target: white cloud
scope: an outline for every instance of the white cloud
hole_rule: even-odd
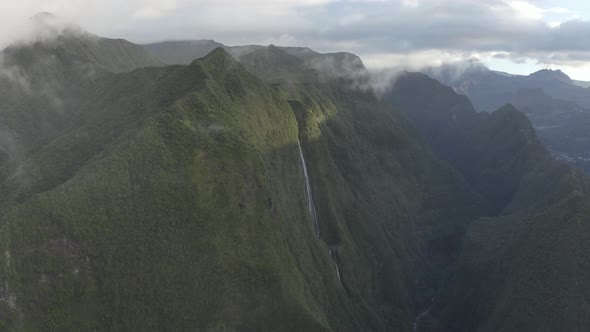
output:
[[[419,3],[418,0],[403,0],[402,3],[404,6],[408,7],[415,8],[417,7]]]
[[[291,35],[287,34],[283,34],[277,38],[272,38],[265,40],[262,44],[267,45],[274,44],[272,45],[281,46],[298,46],[302,45],[298,42],[297,38]]]
[[[525,1],[507,1],[507,3],[521,18],[528,19],[538,20],[543,18],[544,14],[544,10],[532,4]]]
[[[345,16],[344,16],[339,20],[339,24],[342,25],[349,25],[359,23],[366,19],[365,15],[357,13],[349,15]]]
[[[573,12],[574,2],[551,0],[285,0],[79,0],[20,0],[16,1],[0,1],[0,46],[23,35],[28,17],[40,11],[50,11],[99,35],[125,38],[135,42],[148,42],[169,39],[214,39],[227,44],[249,44],[253,43],[308,46],[321,51],[349,51],[365,55],[365,63],[374,67],[393,65],[403,62],[410,64],[448,61],[461,57],[498,53],[507,61],[519,62],[527,58],[545,63],[574,65],[590,60],[590,22],[571,19],[584,17],[585,12]]]
[[[549,14],[559,14],[563,15],[572,13],[569,9],[562,7],[555,7],[543,8],[535,5],[530,2],[519,0],[509,0],[505,2],[513,11],[519,18],[534,20],[540,20],[544,18]]]
[[[178,4],[176,0],[146,0],[141,4],[142,6],[132,15],[136,17],[147,18],[153,18],[160,17],[164,15],[169,12],[178,8]]]
[[[474,54],[466,53],[457,53],[439,50],[424,50],[407,53],[373,53],[361,54],[363,62],[368,69],[374,71],[389,68],[402,67],[409,70],[417,70],[426,66],[437,66],[446,63],[453,62],[472,57]]]

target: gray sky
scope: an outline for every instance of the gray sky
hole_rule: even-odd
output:
[[[0,0],[0,44],[4,45],[24,34],[27,18],[41,11],[49,11],[90,31],[103,36],[125,38],[138,43],[172,39],[213,39],[226,44],[274,44],[288,46],[308,46],[319,51],[349,51],[360,55],[369,68],[383,68],[401,66],[414,67],[476,57],[494,69],[524,74],[543,68],[560,68],[574,78],[590,80],[590,1],[520,0],[257,0],[230,1],[226,0],[80,0]]]

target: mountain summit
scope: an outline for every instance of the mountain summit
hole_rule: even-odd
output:
[[[570,84],[574,84],[571,78],[560,70],[543,69],[529,75],[529,77],[536,80],[550,81],[552,80]]]

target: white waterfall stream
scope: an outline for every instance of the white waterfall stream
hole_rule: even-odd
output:
[[[320,236],[319,227],[317,216],[313,199],[311,187],[305,160],[302,148],[299,139],[298,142],[298,147],[300,156],[300,160],[303,168],[305,179],[307,194],[309,211],[314,221],[316,230],[316,234],[318,237]]]
[[[339,268],[335,254],[335,251],[330,249],[330,254],[332,258],[335,263],[337,276],[339,281],[342,283],[341,277],[340,273]]]
[[[319,223],[317,217],[315,206],[313,199],[312,192],[305,160],[302,148],[299,139],[297,142],[299,151],[300,159],[304,173],[305,179],[308,202],[308,208],[311,216],[314,222],[316,231],[316,236],[321,240],[320,236]],[[342,283],[339,267],[336,258],[335,254],[335,250],[328,249],[331,257],[335,264],[338,280]]]
[[[429,307],[424,311],[417,316],[414,321],[413,325],[413,329],[414,331],[418,331],[419,324],[422,319],[426,316],[430,314],[430,312],[432,309],[435,301],[435,297],[434,296],[431,300],[431,303]]]

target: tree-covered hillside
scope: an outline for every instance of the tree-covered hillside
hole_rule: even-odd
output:
[[[458,263],[443,284],[428,317],[424,319],[423,330],[476,331],[585,331],[589,325],[587,318],[589,308],[585,300],[589,293],[584,284],[585,276],[589,274],[588,256],[584,248],[589,225],[588,195],[589,183],[585,176],[551,157],[549,152],[540,144],[531,125],[525,116],[509,104],[490,114],[476,112],[465,97],[421,74],[407,74],[397,80],[386,98],[403,112],[424,135],[437,155],[454,165],[478,191],[494,203],[498,216],[479,219],[471,224],[464,239]],[[419,98],[426,93],[430,98]]]
[[[588,326],[584,276],[590,272],[584,245],[588,212],[588,179],[553,158],[538,140],[528,118],[510,105],[489,114],[476,113],[467,99],[426,76],[410,74],[400,78],[382,99],[369,87],[370,76],[357,56],[347,53],[321,54],[308,49],[269,46],[225,47],[212,42],[199,43],[173,42],[140,47],[124,41],[102,39],[88,34],[67,32],[52,39],[12,46],[4,51],[0,89],[0,330],[13,331],[413,331],[493,331],[582,330]],[[182,64],[162,65],[171,60]]]
[[[176,330],[181,329],[224,330],[411,330],[412,320],[420,306],[415,277],[426,283],[421,292],[431,292],[432,282],[424,256],[428,242],[439,236],[455,236],[484,204],[457,173],[435,159],[400,114],[392,114],[372,93],[355,90],[342,80],[280,84],[272,87],[249,72],[224,50],[218,49],[189,65],[139,69],[126,73],[111,73],[97,67],[101,74],[78,85],[82,98],[70,100],[68,106],[57,107],[68,121],[58,122],[43,136],[33,137],[20,127],[43,122],[35,116],[42,109],[30,106],[30,114],[16,113],[14,132],[31,146],[11,169],[0,188],[2,196],[2,325],[9,330]],[[299,139],[307,159],[320,229],[318,238],[306,201],[305,180],[298,150]],[[78,63],[65,61],[49,70],[70,72]],[[14,114],[18,111],[6,105],[4,114]],[[279,51],[276,66],[288,55]],[[38,82],[54,77],[40,75]]]

